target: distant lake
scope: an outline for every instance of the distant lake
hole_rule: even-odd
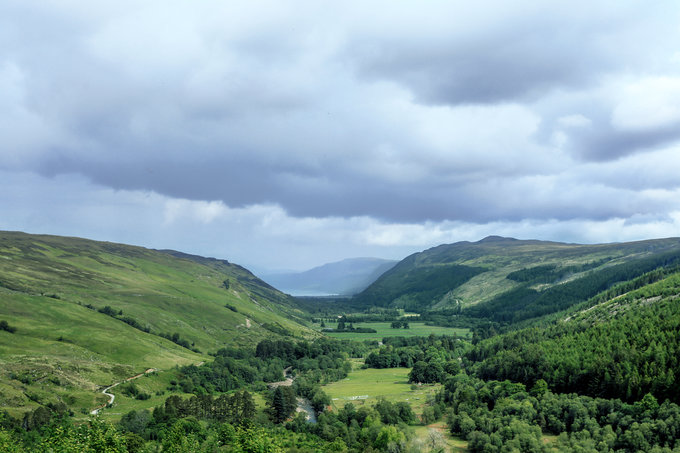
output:
[[[280,289],[280,291],[295,297],[328,297],[339,296],[338,294],[322,292],[313,290],[288,289],[287,289]]]

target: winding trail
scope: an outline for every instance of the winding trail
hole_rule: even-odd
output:
[[[113,404],[115,399],[115,395],[108,392],[113,388],[119,385],[133,380],[141,377],[147,374],[158,371],[158,369],[154,368],[149,368],[144,372],[136,375],[115,383],[107,387],[101,392],[105,395],[109,397],[109,401],[106,403],[97,407],[90,412],[91,415],[97,415],[104,408],[109,405]]]

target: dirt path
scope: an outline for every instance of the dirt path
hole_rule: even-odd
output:
[[[105,388],[102,392],[105,395],[109,397],[108,403],[99,406],[91,411],[89,414],[96,415],[104,408],[108,405],[112,405],[115,399],[115,395],[108,392],[113,388],[119,385],[139,378],[145,375],[159,370],[155,368],[150,368],[144,372],[128,378],[122,381],[115,383],[110,386]]]

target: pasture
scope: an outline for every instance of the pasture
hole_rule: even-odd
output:
[[[327,336],[340,339],[365,340],[371,340],[380,341],[386,337],[394,337],[399,336],[406,337],[437,335],[456,335],[461,338],[468,338],[471,334],[469,329],[425,325],[425,322],[409,322],[409,329],[400,328],[396,329],[391,327],[391,322],[365,322],[355,324],[354,327],[370,328],[376,330],[376,333],[336,332],[324,332]],[[333,324],[328,327],[335,327]]]
[[[432,395],[439,389],[441,385],[421,385],[411,389],[412,385],[408,383],[409,368],[372,369],[353,370],[346,379],[323,386],[323,390],[328,394],[332,401],[331,405],[334,410],[340,410],[347,402],[351,402],[357,407],[375,404],[380,397],[384,398],[392,402],[399,402],[404,401],[409,403],[414,411],[418,415],[422,414],[427,398]]]

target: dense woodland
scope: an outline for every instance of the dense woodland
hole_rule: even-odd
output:
[[[463,284],[476,275],[485,270],[481,268],[458,265],[424,267],[412,269],[404,274],[400,273],[402,267],[409,262],[407,258],[382,276],[380,280],[370,286],[360,294],[353,298],[352,303],[360,305],[365,304],[373,306],[384,307],[397,301],[396,308],[401,308],[411,311],[420,311],[434,300],[443,296],[452,289]]]
[[[557,446],[560,451],[589,451],[596,452],[619,451],[633,452],[646,451],[680,451],[680,407],[668,400],[660,404],[652,394],[648,394],[633,404],[627,404],[618,399],[593,398],[576,394],[558,394],[548,390],[546,382],[540,379],[527,391],[525,385],[503,381],[486,381],[461,374],[447,381],[439,397],[440,404],[446,408],[447,421],[452,433],[469,439],[468,450],[475,452],[521,451],[534,452],[551,451],[542,443],[542,433],[558,435]]]
[[[679,384],[676,377],[680,375],[680,304],[677,298],[680,276],[676,273],[656,283],[625,293],[612,304],[590,310],[587,316],[557,323],[547,328],[528,328],[490,339],[475,346],[466,356],[478,376],[485,379],[507,379],[531,385],[539,379],[547,380],[550,388],[558,392],[577,392],[582,394],[635,401],[651,391],[657,398],[680,402]],[[635,286],[634,282],[619,289],[626,289]]]

